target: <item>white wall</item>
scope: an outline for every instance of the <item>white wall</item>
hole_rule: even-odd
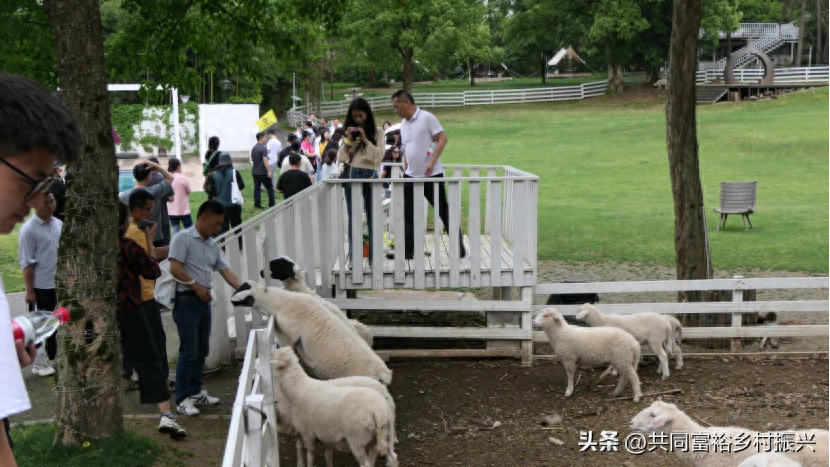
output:
[[[202,162],[207,149],[208,139],[212,136],[218,136],[220,140],[220,150],[228,152],[249,152],[256,143],[255,136],[259,129],[255,123],[260,117],[258,104],[202,104],[198,107],[200,111],[199,126],[199,155]]]

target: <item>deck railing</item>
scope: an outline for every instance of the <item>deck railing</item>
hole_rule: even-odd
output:
[[[826,66],[814,66],[812,67],[788,68],[776,68],[774,71],[774,84],[780,84],[815,83],[825,83],[830,82],[830,67]],[[762,78],[764,74],[764,69],[754,69],[740,68],[734,70],[735,77],[739,82],[746,83],[752,83],[756,82]],[[723,70],[701,70],[696,73],[696,84],[703,84],[710,83],[718,78],[723,79]]]
[[[246,222],[216,239],[226,250],[228,264],[241,280],[259,280],[269,261],[283,255],[291,257],[305,272],[306,282],[326,298],[353,289],[532,286],[536,282],[537,260],[537,176],[509,166],[467,165],[446,164],[444,179],[398,178],[353,181],[337,179],[324,180]],[[248,316],[249,309],[230,305],[230,289],[223,285],[216,289],[217,324],[213,327],[218,346],[229,340],[226,318],[232,315],[236,339],[235,354],[238,358],[247,344],[248,326],[260,327],[264,324],[258,313]],[[404,186],[412,186],[414,255],[411,260],[405,259]],[[373,226],[371,233],[372,261],[363,260],[364,214],[362,185],[370,185]],[[439,182],[445,184],[449,213],[449,235],[444,232],[438,209],[429,210],[423,193],[429,184],[433,189],[433,202],[437,207]],[[352,250],[357,261],[348,258],[348,214],[344,197],[346,189],[352,193]],[[220,347],[210,364],[224,364],[232,353],[230,349]],[[467,257],[462,259],[458,231],[462,231]],[[387,252],[395,252],[394,261],[384,257]],[[400,171],[393,163],[392,171]],[[217,277],[216,284],[225,283]]]

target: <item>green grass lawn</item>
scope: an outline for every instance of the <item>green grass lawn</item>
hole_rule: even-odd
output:
[[[104,440],[92,440],[86,446],[68,447],[53,444],[55,430],[53,424],[39,424],[26,427],[16,427],[10,431],[16,447],[14,451],[18,465],[23,466],[56,467],[108,467],[116,464],[120,467],[146,467],[157,465],[159,454],[164,450],[155,441],[141,436],[134,432],[128,431]]]
[[[538,175],[539,259],[555,260],[630,261],[669,265],[674,263],[674,215],[665,142],[665,112],[662,98],[635,99],[604,97],[580,101],[504,106],[483,106],[435,111],[451,140],[442,158],[446,163],[507,164]],[[739,270],[757,268],[828,274],[828,90],[824,88],[784,95],[778,100],[721,104],[697,107],[701,170],[712,259],[715,268]],[[759,180],[757,211],[752,217],[756,229],[744,233],[740,216],[731,216],[725,230],[716,232],[717,216],[711,209],[718,206],[720,181]],[[17,233],[0,238],[0,270],[8,292],[23,290],[22,277],[17,264]],[[243,220],[254,216],[251,170],[245,170]],[[197,192],[190,197],[194,216],[205,195]],[[397,121],[392,114],[378,114],[375,119]]]

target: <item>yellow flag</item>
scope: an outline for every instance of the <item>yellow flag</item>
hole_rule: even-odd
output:
[[[277,123],[277,118],[273,110],[269,110],[266,114],[263,115],[260,119],[256,121],[256,124],[261,132],[265,130],[272,125]]]

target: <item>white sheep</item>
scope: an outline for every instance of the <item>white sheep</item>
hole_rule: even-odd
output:
[[[627,315],[606,315],[592,305],[586,303],[581,306],[575,319],[583,321],[591,327],[608,326],[619,328],[629,333],[640,343],[647,343],[658,358],[660,363],[658,370],[664,380],[669,377],[669,371],[668,358],[666,349],[674,349],[674,336],[673,325],[665,316],[654,313],[639,313]]]
[[[680,345],[682,340],[682,324],[678,319],[670,315],[663,315],[672,325],[673,338],[671,341],[671,348],[667,348],[665,349],[669,356],[675,356],[676,368],[678,370],[682,369],[683,364],[682,357],[682,353]]]
[[[667,89],[668,85],[668,83],[667,78],[661,78],[654,83],[653,86],[654,87],[658,89]]]
[[[739,464],[738,467],[803,467],[801,464],[787,457],[780,453],[771,452],[769,453],[758,453],[748,458]]]
[[[340,387],[325,381],[315,380],[306,374],[292,348],[284,347],[270,352],[276,382],[290,407],[292,422],[306,449],[307,466],[313,466],[315,445],[317,440],[328,446],[347,445],[361,467],[374,466],[378,453],[385,453],[388,466],[397,467],[397,456],[394,450],[394,434],[391,428],[392,418],[387,400],[374,389],[363,387]],[[332,453],[330,449],[326,451],[327,464],[331,466]]]
[[[277,336],[282,344],[294,347],[304,362],[316,376],[322,379],[330,379],[349,376],[365,376],[373,378],[388,386],[392,379],[392,373],[385,364],[359,336],[347,325],[335,316],[314,297],[264,285],[254,281],[246,281],[230,299],[235,306],[251,306],[275,316]]]
[[[361,376],[355,376],[326,380],[331,384],[340,387],[365,387],[374,390],[383,396],[389,406],[390,414],[390,437],[396,444],[398,441],[395,430],[395,421],[396,405],[391,395],[386,387],[374,379]],[[274,388],[279,433],[286,436],[296,436],[290,405],[278,383]],[[298,435],[296,441],[296,454],[299,467],[304,467],[305,451],[305,445]],[[331,451],[332,447],[326,446],[326,457],[328,467],[332,467],[330,460],[333,454]],[[341,445],[335,448],[342,448]]]
[[[613,394],[618,396],[624,388],[627,381],[631,383],[634,395],[633,402],[639,402],[641,394],[637,368],[640,357],[640,345],[631,335],[622,330],[610,327],[588,328],[570,326],[555,309],[546,309],[534,319],[534,324],[542,326],[549,339],[555,354],[561,359],[568,377],[568,384],[565,396],[569,397],[573,392],[573,378],[578,366],[592,366],[609,365],[619,372],[620,378]]]
[[[291,258],[285,256],[269,261],[270,276],[275,279],[282,281],[283,285],[285,289],[293,292],[306,294],[316,298],[333,313],[349,325],[359,336],[365,340],[371,348],[373,345],[373,337],[368,327],[362,323],[353,319],[349,319],[345,313],[338,307],[334,304],[318,296],[316,291],[309,287],[305,280],[305,274]]]
[[[676,456],[688,465],[698,467],[732,467],[759,453],[755,443],[758,432],[745,428],[729,426],[725,427],[704,427],[694,421],[674,404],[661,401],[657,401],[637,414],[630,422],[630,430],[646,434],[655,433],[701,433],[713,436],[727,435],[724,439],[730,443],[732,447],[718,450],[699,451],[678,449],[673,450]],[[784,456],[801,464],[805,467],[827,467],[829,439],[827,430],[787,430],[795,434],[795,438],[803,439],[812,437],[815,445],[803,446],[800,452],[782,452]],[[749,440],[750,446],[735,453],[734,449],[740,439]]]

